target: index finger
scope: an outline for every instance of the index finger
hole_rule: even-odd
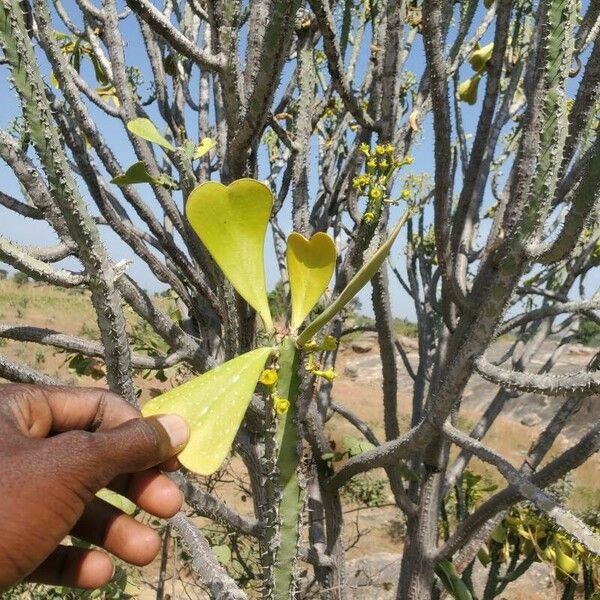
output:
[[[58,433],[71,430],[101,431],[111,429],[127,421],[141,416],[140,411],[112,392],[99,388],[92,388],[22,384],[5,384],[0,387],[0,410],[9,410],[19,430],[29,437],[42,438],[53,432]]]

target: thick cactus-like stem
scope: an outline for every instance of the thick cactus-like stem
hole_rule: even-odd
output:
[[[288,337],[283,341],[280,352],[280,366],[277,390],[280,397],[289,400],[290,404],[279,425],[278,432],[279,452],[277,463],[280,496],[279,507],[279,541],[274,572],[275,593],[273,597],[277,600],[288,600],[295,596],[295,565],[297,556],[301,514],[303,505],[303,496],[298,476],[299,454],[296,416],[299,385],[298,368],[300,364],[299,353],[292,338]]]
[[[541,134],[537,174],[532,187],[532,202],[529,208],[531,218],[535,219],[541,207],[543,214],[548,211],[555,189],[564,146],[568,130],[568,112],[566,106],[565,84],[571,63],[574,48],[572,30],[576,11],[572,0],[552,0],[548,12],[548,37],[544,40],[547,50],[545,75],[547,92],[543,109],[543,125]]]
[[[264,436],[264,452],[261,463],[264,481],[265,493],[265,504],[262,510],[262,519],[265,525],[264,533],[261,540],[260,559],[262,570],[262,600],[271,600],[274,596],[274,578],[275,556],[278,542],[279,522],[279,496],[277,462],[277,448],[276,431],[277,423],[271,396],[265,396],[265,419],[263,432]]]

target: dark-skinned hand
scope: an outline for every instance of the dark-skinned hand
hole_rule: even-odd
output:
[[[175,456],[186,445],[189,434],[186,423],[177,415],[164,415],[144,419],[138,411],[115,394],[99,389],[7,384],[0,387],[0,592],[22,580],[34,582],[94,589],[110,581],[114,571],[112,559],[103,551],[60,544],[70,534],[102,548],[120,559],[136,565],[146,565],[159,553],[160,539],[155,531],[95,496],[96,492],[106,487],[127,497],[143,510],[160,518],[172,517],[181,507],[182,496],[175,484],[156,467],[171,471],[178,466]]]

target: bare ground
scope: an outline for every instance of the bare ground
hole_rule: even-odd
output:
[[[370,508],[347,501],[344,507],[346,515],[345,538],[348,549],[348,572],[351,598],[391,598],[396,581],[402,548],[403,522],[394,506]],[[97,338],[97,328],[87,295],[74,291],[70,292],[33,284],[20,287],[3,280],[0,284],[0,321],[17,325],[33,325],[50,328],[84,337]],[[367,336],[342,345],[337,368],[339,375],[334,384],[334,399],[350,409],[371,427],[380,440],[384,440],[380,363],[375,340]],[[519,465],[527,450],[557,408],[559,399],[544,399],[531,394],[510,401],[486,437],[486,443],[500,451],[515,465]],[[65,355],[46,347],[0,340],[0,352],[26,363],[55,377],[81,385],[104,385],[88,377],[77,378],[65,367]],[[542,564],[508,587],[503,597],[507,600],[560,598],[560,591],[549,571]],[[571,499],[572,507],[578,509],[599,506],[597,477],[600,458],[596,455],[574,473],[575,491]],[[467,430],[476,422],[495,392],[496,387],[475,376],[466,391],[461,412],[460,427]],[[171,546],[166,592],[174,593],[174,598],[204,598],[192,577],[177,558],[179,550]],[[600,401],[590,397],[573,417],[550,454],[558,452],[569,445],[600,417]],[[398,416],[402,429],[409,427],[412,381],[399,361],[400,391],[398,397]],[[345,436],[360,437],[356,429],[338,415],[333,415],[328,424],[329,437],[336,449],[343,449]],[[573,345],[558,362],[558,371],[580,370],[588,361],[593,350]],[[242,513],[251,514],[251,500],[230,482],[217,486],[217,493]],[[159,565],[158,560],[138,574],[143,583],[136,597],[146,600],[154,597]],[[142,399],[146,399],[165,388],[160,382],[139,379],[137,383],[142,388]],[[472,469],[501,485],[501,480],[492,469],[473,460]],[[553,350],[553,344],[547,343],[533,363],[541,366]],[[233,477],[242,472],[240,460],[233,457],[228,470]],[[415,363],[414,341],[406,339],[410,360]],[[507,349],[507,341],[499,343],[493,351],[499,355]],[[392,501],[388,493],[386,503]],[[375,472],[375,478],[384,476]]]

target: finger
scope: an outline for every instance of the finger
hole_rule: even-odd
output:
[[[143,510],[160,518],[169,518],[175,515],[181,508],[183,501],[183,495],[175,483],[156,469],[151,469],[140,472],[118,476],[107,486],[113,491],[128,498]]]
[[[168,414],[139,419],[130,420],[115,428],[105,432],[99,432],[94,435],[98,442],[98,448],[99,458],[114,469],[115,476],[119,474],[141,471],[162,463],[173,457],[183,449],[189,438],[189,428],[185,420],[176,414]]]
[[[185,421],[177,415],[162,415],[146,418],[132,419],[112,429],[91,434],[83,431],[71,431],[44,440],[46,454],[51,457],[56,466],[55,470],[66,481],[76,481],[81,487],[82,493],[94,493],[106,486],[118,475],[142,471],[162,463],[182,450],[189,436],[189,430]]]
[[[12,409],[12,416],[21,432],[29,437],[43,438],[52,432],[61,432],[80,429],[90,431],[107,430],[115,427],[127,421],[141,416],[141,412],[112,392],[99,388],[79,388],[73,387],[14,384],[9,384],[1,387],[4,408]]]
[[[30,582],[36,583],[74,587],[86,589],[95,589],[107,583],[112,579],[114,572],[114,566],[111,558],[103,552],[96,550],[90,550],[67,546],[59,546],[49,557],[25,579]]]
[[[160,549],[160,539],[157,533],[149,527],[137,521],[117,508],[98,498],[87,506],[82,516],[73,529],[72,534],[81,539],[103,548],[117,557],[129,563],[139,566],[147,565],[156,557]]]
[[[179,470],[182,466],[177,457],[175,456],[162,463],[158,467],[161,471],[172,472]]]

